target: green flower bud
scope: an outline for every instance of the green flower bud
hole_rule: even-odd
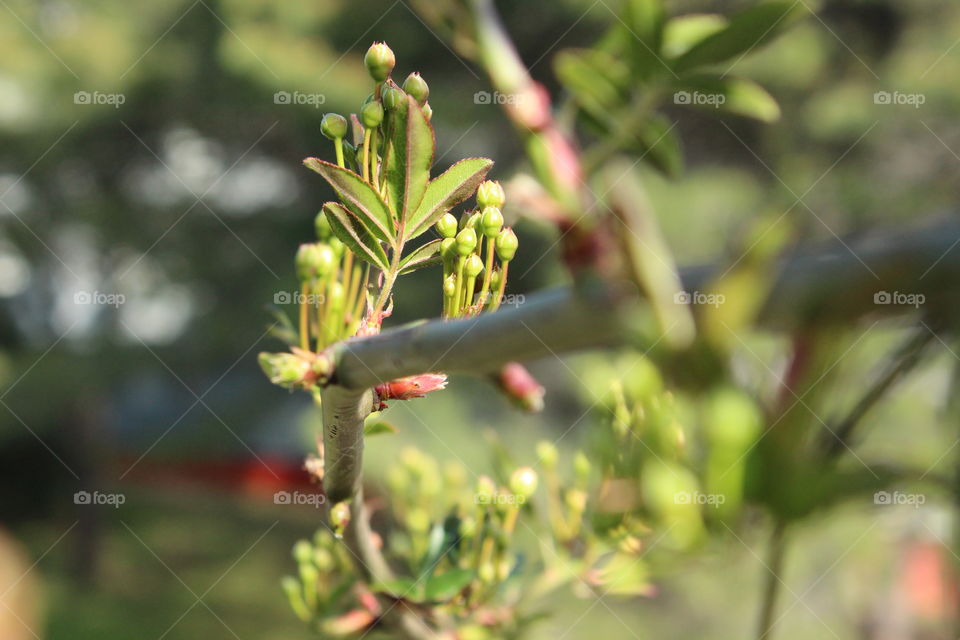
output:
[[[441,241],[440,250],[440,254],[446,268],[448,269],[453,268],[457,256],[456,243],[455,238],[445,238]]]
[[[333,556],[329,550],[325,549],[314,549],[313,562],[321,572],[329,572],[335,568],[335,561]]]
[[[467,278],[476,278],[482,272],[484,267],[483,260],[476,254],[472,252],[465,263],[464,272]]]
[[[502,208],[505,202],[505,194],[499,182],[487,180],[483,182],[478,188],[476,197],[478,205],[482,208],[491,207]]]
[[[457,251],[459,255],[465,257],[472,254],[477,245],[477,235],[473,228],[467,227],[462,230],[457,234],[456,239]]]
[[[576,478],[579,484],[584,485],[588,482],[591,470],[591,464],[586,456],[583,452],[577,452],[574,459],[573,465]]]
[[[446,278],[443,283],[443,290],[444,296],[449,298],[454,296],[456,292],[456,276],[452,274]]]
[[[458,228],[458,222],[453,214],[446,213],[436,223],[435,228],[442,238],[452,238],[456,235]]]
[[[469,539],[473,538],[477,532],[477,522],[474,518],[467,516],[462,519],[459,526],[459,533],[462,538]]]
[[[545,440],[539,442],[536,446],[536,452],[540,463],[546,470],[555,470],[558,459],[558,452],[556,446],[550,442]]]
[[[313,548],[309,541],[305,540],[299,540],[294,546],[292,552],[293,556],[297,563],[302,564],[311,562],[313,554]]]
[[[510,489],[516,496],[520,496],[525,500],[531,497],[536,490],[538,482],[538,477],[535,471],[529,467],[520,467],[511,475],[510,482]]]
[[[429,103],[423,105],[421,109],[426,120],[429,121],[432,119],[433,112],[432,108]]]
[[[384,116],[384,111],[383,106],[380,102],[373,101],[365,104],[361,109],[360,119],[364,126],[368,128],[373,128],[377,127],[382,123]]]
[[[345,249],[343,242],[335,236],[332,236],[327,242],[333,251],[336,258],[338,259],[342,257]]]
[[[318,240],[325,241],[331,237],[332,231],[329,221],[325,213],[321,210],[315,217],[315,230]]]
[[[385,86],[382,92],[382,98],[384,107],[388,110],[395,110],[405,99],[405,93],[400,89],[393,86]]]
[[[496,236],[495,247],[497,256],[502,262],[506,262],[512,260],[518,248],[518,240],[511,228],[506,227]]]
[[[429,88],[427,83],[418,72],[413,72],[407,77],[402,86],[404,91],[414,97],[420,105],[424,105],[429,95]]]
[[[264,352],[259,354],[258,361],[262,369],[272,383],[286,388],[290,388],[301,382],[308,374],[310,370],[310,362],[291,353],[277,353],[273,354]]]
[[[348,121],[341,115],[333,113],[328,113],[323,116],[321,123],[321,131],[326,138],[333,140],[346,138],[348,130]]]
[[[494,269],[491,275],[491,291],[498,291],[500,286],[502,276],[502,272],[498,269]]]
[[[493,499],[496,492],[496,487],[492,479],[484,475],[485,476],[480,476],[477,482],[475,501],[478,504],[489,504],[493,503]]]
[[[329,244],[321,243],[313,243],[311,244],[301,244],[296,254],[295,265],[297,276],[300,281],[308,281],[318,277],[323,277],[331,273],[335,265],[337,258],[333,250]]]
[[[364,62],[367,69],[372,78],[377,82],[383,82],[390,74],[396,63],[396,59],[394,53],[386,43],[380,42],[375,42],[367,51],[364,58]]]
[[[565,495],[565,502],[570,511],[576,514],[581,514],[586,510],[587,495],[584,491],[577,489],[569,489]]]
[[[339,502],[330,508],[329,516],[331,524],[337,537],[341,537],[343,531],[350,521],[350,508],[347,502]]]
[[[500,209],[494,206],[487,206],[483,211],[480,221],[480,225],[483,235],[491,239],[497,236],[502,228],[504,219]]]

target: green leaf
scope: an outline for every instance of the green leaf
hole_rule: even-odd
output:
[[[786,0],[758,5],[733,16],[727,27],[708,36],[696,44],[674,61],[674,72],[681,73],[698,67],[719,63],[748,53],[769,41],[809,11],[802,2]]]
[[[432,166],[435,146],[433,129],[425,117],[418,103],[408,94],[405,100],[390,116],[390,137],[386,160],[386,173],[389,203],[402,228],[418,208],[424,196],[430,176],[429,171]]]
[[[402,599],[414,602],[421,602],[425,600],[422,583],[410,578],[402,577],[378,582],[372,585],[372,591],[375,593],[385,593],[397,599]]]
[[[660,56],[662,45],[664,22],[663,0],[625,0],[623,24],[629,35],[627,39],[630,49],[630,59],[636,79],[642,80],[669,71],[669,66]]]
[[[370,233],[380,240],[390,244],[394,244],[395,230],[389,209],[377,192],[358,175],[337,165],[314,158],[306,158],[303,164],[323,176],[333,188],[350,213],[354,215]]]
[[[611,111],[619,110],[629,100],[630,70],[616,57],[606,52],[587,49],[568,49],[558,53],[554,58],[554,68],[557,76],[574,98],[579,106],[595,118],[603,120],[609,119]]]
[[[379,242],[363,225],[358,223],[341,204],[334,202],[324,203],[323,209],[329,221],[334,234],[353,252],[360,257],[383,271],[388,271],[388,261],[387,256]]]
[[[729,76],[703,75],[682,77],[675,85],[686,93],[690,105],[706,108],[711,108],[752,118],[765,122],[775,122],[781,115],[779,106],[774,98],[762,87],[753,81],[742,78]]]
[[[398,433],[399,429],[391,423],[381,420],[369,421],[364,423],[364,436],[368,437],[387,433],[392,434]]]
[[[444,602],[450,600],[463,590],[474,578],[474,571],[466,569],[455,569],[429,579],[424,590],[424,596],[426,600]]]
[[[669,119],[657,114],[652,114],[645,124],[636,131],[632,139],[632,148],[641,155],[642,159],[668,176],[675,177],[681,173],[683,168],[683,156],[679,136]]]
[[[416,211],[407,222],[405,240],[416,237],[429,229],[444,213],[473,195],[493,165],[493,161],[485,158],[468,158],[455,163],[446,171],[429,182],[427,186],[421,202]]]
[[[697,43],[725,28],[728,24],[726,17],[718,14],[688,14],[670,20],[665,26],[663,48],[664,55],[672,58],[677,57],[687,52]]]
[[[440,249],[441,239],[435,239],[423,245],[410,253],[402,259],[399,265],[399,274],[404,274],[412,272],[421,268],[435,265],[441,263]]]

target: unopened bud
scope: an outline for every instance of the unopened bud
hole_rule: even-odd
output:
[[[502,186],[496,181],[488,181],[483,182],[478,188],[476,199],[480,208],[493,207],[502,208],[505,202],[505,195]]]
[[[401,103],[405,100],[405,93],[400,89],[394,86],[387,86],[383,88],[382,96],[383,104],[386,109],[391,111],[397,109]]]
[[[264,352],[259,354],[258,359],[261,368],[273,384],[289,388],[303,381],[310,371],[310,362],[291,353],[268,353]]]
[[[456,292],[456,276],[451,274],[444,280],[443,287],[443,292],[444,296],[449,298],[454,296]]]
[[[386,43],[380,42],[375,42],[367,51],[364,58],[364,62],[372,78],[377,82],[383,82],[390,74],[396,63],[396,59],[394,53]]]
[[[558,451],[555,445],[548,441],[544,440],[539,442],[536,446],[536,452],[540,463],[546,470],[552,470],[556,468],[558,457]]]
[[[301,244],[297,252],[295,260],[295,266],[298,279],[303,282],[328,275],[333,269],[336,262],[336,257],[330,245],[323,243],[313,243],[311,244]]]
[[[293,546],[292,554],[297,563],[300,564],[310,563],[313,556],[313,548],[309,541],[305,540],[300,540]]]
[[[471,253],[465,264],[464,271],[467,278],[475,278],[480,275],[484,268],[483,261],[476,253]]]
[[[429,95],[429,86],[419,73],[413,72],[407,77],[402,86],[404,91],[414,97],[420,105],[424,105]]]
[[[520,467],[511,475],[510,482],[510,489],[516,495],[526,499],[530,498],[535,493],[538,483],[538,477],[535,471],[529,467]]]
[[[495,245],[497,256],[502,262],[507,262],[513,259],[518,247],[518,240],[515,234],[511,228],[508,227],[501,230],[496,239]]]
[[[334,113],[328,113],[323,116],[321,123],[321,131],[324,136],[332,140],[342,139],[346,136],[348,129],[348,124],[346,119],[341,115]]]
[[[484,208],[481,216],[480,225],[483,235],[489,238],[493,238],[497,236],[501,230],[504,220],[500,209],[494,206],[489,206]]]
[[[363,105],[361,109],[361,121],[365,127],[370,128],[378,127],[382,123],[384,116],[384,111],[382,103],[372,101]]]
[[[452,238],[456,235],[458,228],[458,221],[451,213],[445,213],[436,223],[435,228],[442,238]]]
[[[331,237],[332,231],[329,221],[324,211],[321,210],[315,217],[315,230],[318,240],[325,241]]]
[[[421,109],[424,116],[427,121],[429,121],[432,119],[433,111],[431,105],[428,103],[423,105]]]
[[[333,505],[330,509],[329,518],[335,533],[340,538],[344,530],[349,524],[351,516],[350,513],[350,508],[347,502],[340,502]]]
[[[472,228],[468,227],[463,229],[457,234],[456,239],[457,251],[459,255],[465,257],[472,254],[477,244],[477,236],[475,231]]]

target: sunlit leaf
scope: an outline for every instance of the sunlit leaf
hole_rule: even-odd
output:
[[[762,87],[753,81],[742,78],[730,76],[723,77],[714,75],[705,74],[683,77],[676,85],[683,93],[686,103],[703,108],[714,109],[756,119],[765,122],[773,122],[779,119],[781,112],[776,100]]]
[[[421,202],[416,211],[408,220],[406,224],[407,231],[405,239],[413,238],[425,232],[448,210],[470,197],[485,178],[494,161],[484,158],[468,158],[456,163],[446,171],[429,182]]]
[[[435,265],[441,263],[440,248],[441,239],[436,239],[425,244],[413,251],[402,259],[399,266],[401,274],[409,273],[421,268]]]
[[[329,202],[324,204],[323,209],[329,221],[334,234],[352,251],[357,255],[385,272],[388,267],[388,259],[378,240],[339,203]]]
[[[429,171],[433,162],[435,144],[433,130],[416,101],[410,95],[391,113],[389,126],[392,130],[389,137],[386,161],[386,173],[389,203],[403,228],[405,220],[411,218],[423,199],[429,180]]]
[[[724,16],[717,14],[689,14],[674,18],[667,22],[664,30],[663,51],[664,55],[672,58],[677,57],[687,52],[697,43],[725,28],[729,22]]]
[[[602,51],[586,49],[567,49],[557,54],[554,59],[554,68],[557,76],[576,101],[579,106],[598,119],[608,119],[612,111],[618,110],[629,98],[628,92],[630,81],[629,71],[624,64],[613,55]]]
[[[380,240],[392,244],[395,236],[395,228],[388,208],[376,191],[358,175],[337,165],[314,158],[306,158],[303,164],[323,176],[334,189],[342,202],[353,216],[355,216],[370,233]]]
[[[444,602],[450,600],[466,587],[474,578],[474,571],[466,569],[455,569],[439,575],[431,577],[427,582],[424,591],[424,596],[426,600]]]

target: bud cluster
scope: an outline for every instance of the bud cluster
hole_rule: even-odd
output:
[[[477,209],[465,212],[459,220],[451,213],[444,214],[434,226],[441,238],[440,251],[444,269],[443,276],[444,318],[478,315],[484,309],[495,311],[502,302],[507,281],[508,268],[518,249],[518,240],[511,227],[504,227],[502,208],[505,203],[504,191],[497,181],[486,181],[479,186],[476,197]]]

